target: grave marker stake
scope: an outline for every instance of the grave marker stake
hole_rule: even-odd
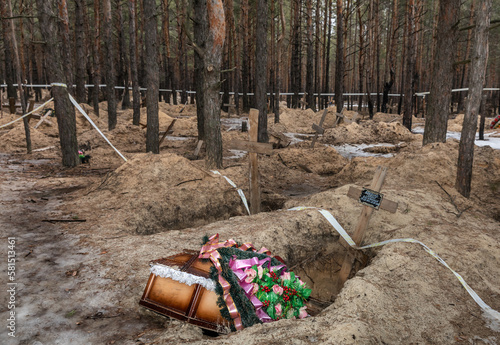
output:
[[[249,152],[249,159],[250,181],[250,209],[252,214],[256,214],[260,212],[261,205],[260,190],[260,177],[258,167],[258,157],[256,152]],[[249,142],[258,142],[258,121],[259,111],[256,109],[251,109],[249,115]]]
[[[359,201],[364,204],[356,227],[352,236],[353,241],[360,247],[364,236],[371,216],[375,208],[375,207],[395,213],[397,209],[397,203],[389,200],[385,200],[381,194],[379,193],[386,178],[387,168],[378,166],[369,189],[363,189],[362,191],[356,188],[350,188],[347,196],[354,197],[358,197]],[[349,276],[356,257],[353,253],[353,249],[345,245],[348,249],[339,275],[338,284],[338,290],[340,290]]]
[[[272,150],[272,144],[258,142],[258,121],[259,111],[256,109],[250,109],[249,118],[249,141],[235,140],[231,141],[229,145],[231,148],[250,152],[249,153],[249,159],[250,201],[250,213],[255,214],[260,212],[261,201],[260,196],[260,177],[258,167],[258,154],[271,154]]]
[[[328,106],[324,111],[321,118],[319,125],[313,124],[312,128],[316,131],[316,132],[313,139],[311,144],[311,148],[314,148],[316,140],[317,140],[318,136],[318,134],[322,134],[324,133],[324,129],[322,127],[328,111]]]

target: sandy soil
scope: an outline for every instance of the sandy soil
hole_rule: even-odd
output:
[[[33,136],[37,148],[53,147],[27,155],[23,153],[22,123],[0,134],[0,205],[3,252],[7,252],[7,237],[16,236],[17,327],[15,339],[9,338],[4,325],[0,333],[0,343],[12,344],[230,344],[237,342],[246,344],[500,344],[500,325],[484,317],[481,310],[449,270],[441,265],[417,244],[398,243],[364,251],[370,256],[369,265],[356,273],[339,292],[336,287],[337,275],[346,252],[339,242],[339,236],[317,210],[285,211],[293,206],[310,206],[328,209],[350,234],[354,230],[362,207],[346,194],[350,186],[368,186],[377,166],[388,166],[388,174],[382,191],[385,197],[400,204],[397,213],[375,211],[363,244],[398,238],[417,238],[438,253],[494,310],[500,310],[500,150],[476,146],[471,199],[465,199],[453,189],[459,145],[456,140],[421,147],[421,135],[413,134],[402,126],[398,115],[377,114],[373,121],[334,125],[334,115],[329,112],[324,126],[326,130],[314,149],[310,148],[311,135],[259,158],[264,212],[249,217],[236,191],[221,177],[204,169],[203,152],[198,160],[190,160],[195,147],[196,124],[194,106],[160,106],[163,130],[175,118],[174,132],[162,145],[160,155],[143,154],[145,130],[131,125],[131,110],[120,112],[117,128],[109,133],[104,120],[105,107],[103,102],[101,116],[95,120],[111,141],[129,160],[125,164],[93,130],[79,123],[79,144],[87,144],[92,163],[68,170],[60,166],[57,131],[42,126]],[[234,334],[212,337],[193,326],[154,314],[137,305],[149,276],[148,262],[186,249],[199,250],[203,234],[214,234],[266,247],[284,259],[313,288],[313,296],[331,304],[317,316],[300,321],[286,320],[252,327]],[[269,126],[278,138],[284,133],[312,134],[312,122],[319,123],[322,113],[284,109],[281,115],[282,124]],[[248,195],[248,160],[225,147],[224,169],[219,170]],[[344,158],[332,146],[340,144],[398,144],[391,157],[366,157]],[[224,127],[223,134],[224,143],[236,138],[245,139],[247,134]],[[45,219],[72,219],[67,223],[48,223]],[[1,275],[3,282],[7,282],[7,268],[4,264]],[[462,120],[458,117],[449,124],[460,127]],[[0,303],[7,306],[7,296],[2,294]],[[0,318],[6,319],[7,315],[2,309]]]

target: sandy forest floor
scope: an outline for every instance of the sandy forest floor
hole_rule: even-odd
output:
[[[259,155],[263,212],[249,217],[236,191],[222,178],[204,170],[203,150],[199,160],[192,160],[196,142],[195,106],[172,106],[160,103],[160,131],[164,131],[175,117],[177,121],[161,146],[161,155],[145,154],[145,130],[131,125],[132,110],[120,111],[117,129],[104,134],[129,160],[125,164],[81,115],[77,115],[78,142],[92,157],[90,163],[71,169],[61,167],[55,117],[35,130],[32,125],[33,154],[25,154],[22,122],[0,130],[0,222],[3,263],[1,274],[0,343],[5,344],[453,344],[500,344],[500,324],[487,318],[452,273],[414,243],[395,243],[367,251],[371,263],[350,279],[339,293],[334,286],[346,250],[339,244],[339,236],[317,210],[285,211],[294,206],[311,206],[329,210],[350,234],[354,230],[361,211],[360,203],[346,196],[350,186],[369,186],[377,165],[389,168],[382,191],[385,197],[400,203],[396,214],[378,210],[372,217],[363,244],[408,237],[420,240],[440,255],[492,309],[500,311],[500,150],[476,145],[471,199],[462,198],[454,189],[458,148],[457,139],[422,147],[422,136],[403,128],[399,115],[377,114],[373,120],[358,118],[358,122],[334,126],[334,108],[329,110],[325,123],[325,132],[312,150],[313,122],[318,124],[323,112],[282,109],[279,125],[269,118],[270,138],[278,147],[271,156]],[[199,328],[151,313],[138,304],[149,275],[149,261],[190,249],[199,251],[203,235],[219,233],[222,240],[231,238],[265,247],[283,258],[313,289],[313,296],[330,304],[319,315],[302,320],[283,320],[216,337],[204,334]],[[16,266],[16,339],[7,335],[7,265],[8,237],[15,237]],[[248,156],[225,146],[222,174],[230,178],[248,195]],[[223,116],[223,141],[246,139],[248,134],[240,132],[241,118]],[[105,102],[98,119],[88,105],[85,109],[101,129],[107,128]],[[460,131],[463,115],[449,120],[450,130]],[[71,219],[83,222],[49,223],[46,219]],[[486,132],[491,141],[500,136],[499,130]],[[0,125],[15,118],[4,113]],[[423,119],[414,119],[415,128],[424,126]]]

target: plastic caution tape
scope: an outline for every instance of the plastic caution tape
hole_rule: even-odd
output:
[[[482,300],[477,294],[465,281],[462,276],[455,271],[435,252],[423,243],[412,238],[397,239],[393,239],[371,244],[366,246],[358,247],[352,239],[333,216],[329,211],[314,207],[297,207],[289,209],[289,211],[297,211],[309,209],[317,209],[325,218],[351,247],[358,250],[383,246],[390,243],[404,242],[405,243],[415,243],[421,245],[427,253],[428,253],[444,266],[452,272],[469,294],[484,312],[485,316],[494,328],[500,330],[500,313],[493,309]]]
[[[53,100],[53,98],[51,98],[43,104],[34,109],[26,114],[25,114],[18,118],[6,124],[0,126],[0,128],[3,128],[8,126],[28,116],[42,108]]]
[[[79,111],[89,122],[98,132],[105,140],[126,163],[128,161],[127,160],[112,144],[107,138],[100,130],[86,113],[76,101],[72,96],[72,95],[68,93],[69,98],[70,100],[73,104]],[[63,83],[51,83],[51,86],[57,86],[67,88],[67,85]]]
[[[247,200],[242,190],[236,186],[236,184],[231,180],[227,177],[223,175],[219,172],[215,170],[210,171],[213,173],[221,176],[224,177],[229,184],[236,189],[241,198],[244,205],[249,215],[251,214],[249,208]]]

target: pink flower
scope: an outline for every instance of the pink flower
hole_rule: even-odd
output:
[[[262,279],[263,273],[264,270],[263,270],[262,266],[258,266],[257,269],[259,279]]]
[[[283,293],[283,288],[280,286],[276,284],[273,287],[273,292],[278,295],[282,295]]]
[[[257,293],[259,289],[259,285],[256,283],[254,283],[252,284],[253,288],[251,294],[253,295]]]
[[[301,280],[299,278],[299,285],[302,286],[306,284]]]
[[[245,282],[248,283],[252,283],[252,282],[257,275],[257,273],[254,269],[250,268],[246,269],[245,269],[244,273],[247,275],[245,279]]]
[[[290,280],[291,279],[291,275],[290,272],[284,272],[281,276],[280,278],[284,281],[286,280]]]
[[[280,316],[282,313],[282,307],[280,303],[279,303],[275,305],[276,316]]]
[[[307,317],[308,315],[308,313],[306,311],[307,307],[305,306],[304,306],[299,309],[299,318],[302,319]]]

